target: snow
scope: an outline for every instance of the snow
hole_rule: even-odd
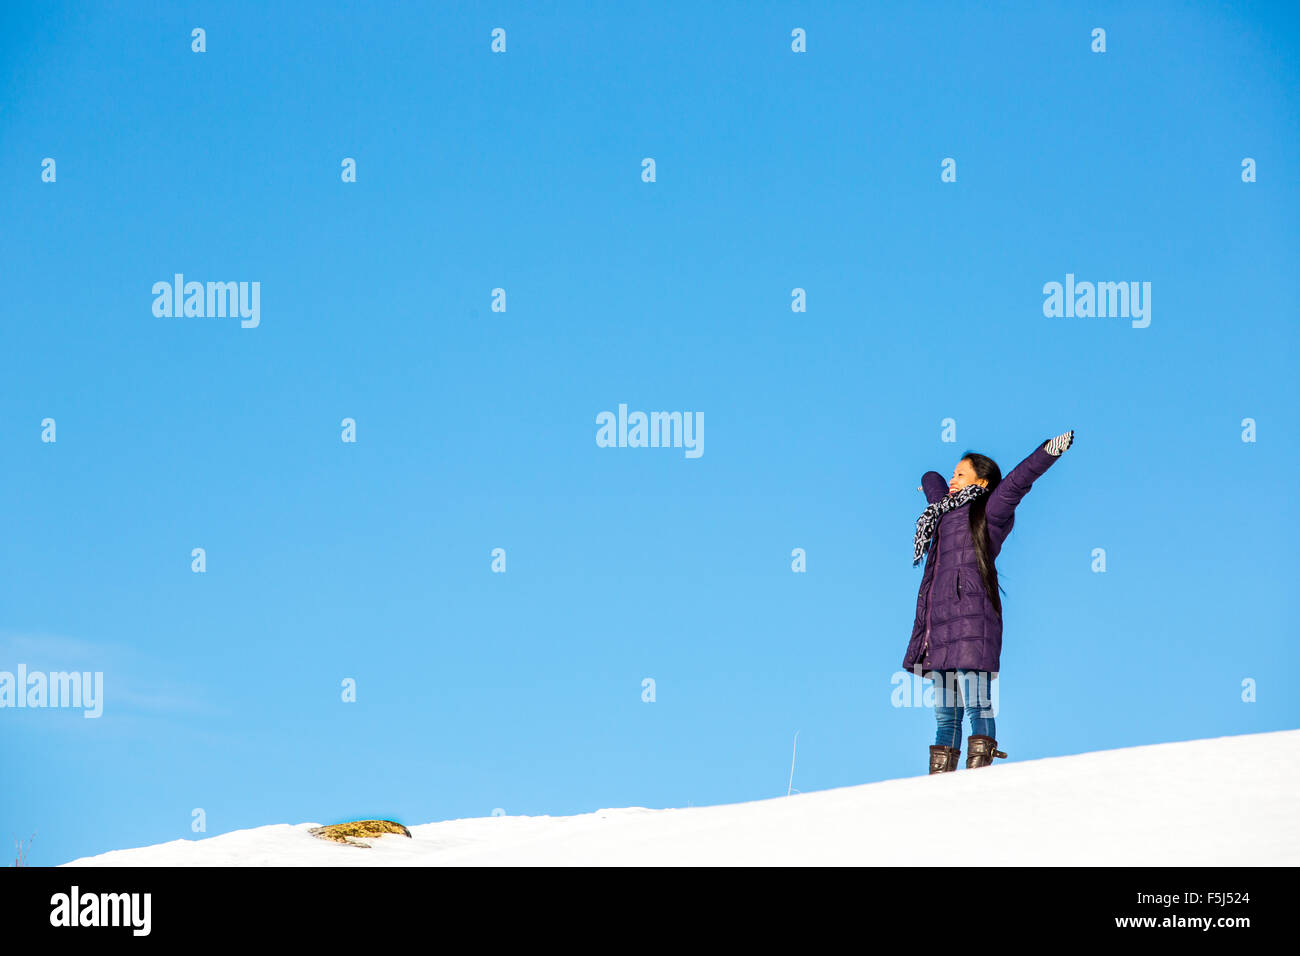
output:
[[[977,839],[978,858],[983,865],[1300,865],[1300,729],[1150,745],[1015,762],[1001,759],[983,769],[952,771],[727,805],[675,809],[619,808],[571,816],[487,816],[408,826],[413,838],[388,833],[364,848],[333,844],[307,835],[316,822],[271,825],[195,840],[180,840],[77,859],[64,866],[226,866],[635,865],[932,865],[938,840]],[[918,745],[918,763],[924,771],[927,751]]]

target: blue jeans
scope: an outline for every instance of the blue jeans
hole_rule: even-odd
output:
[[[964,708],[969,715],[972,735],[985,735],[996,740],[995,725],[990,697],[991,675],[988,671],[961,670],[931,671],[935,676],[935,709],[937,720],[936,744],[961,749],[961,734]]]

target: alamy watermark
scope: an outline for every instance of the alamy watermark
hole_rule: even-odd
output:
[[[626,404],[620,403],[617,415],[609,411],[602,411],[596,417],[597,430],[596,443],[599,447],[676,447],[685,449],[685,458],[700,458],[704,452],[703,441],[704,424],[702,412],[628,412]]]
[[[917,669],[896,671],[890,679],[894,689],[891,695],[891,705],[895,707],[948,707],[961,706],[975,709],[980,717],[995,717],[998,711],[999,683],[994,672],[967,670],[961,676],[954,670]],[[918,691],[918,682],[908,678],[927,678],[930,682]]]
[[[1132,318],[1132,328],[1146,328],[1151,322],[1151,282],[1075,281],[1074,273],[1067,273],[1064,284],[1054,281],[1047,282],[1042,289],[1045,298],[1042,309],[1044,317],[1113,317]]]
[[[74,884],[67,893],[56,893],[50,898],[51,910],[49,920],[51,927],[130,927],[134,936],[148,936],[151,931],[151,892],[111,893],[82,893],[79,886]]]
[[[153,283],[152,293],[155,297],[152,309],[155,317],[197,317],[201,318],[240,317],[242,328],[256,328],[260,323],[260,281],[212,282],[185,281],[183,274],[177,273],[170,282],[164,280]]]
[[[28,671],[25,664],[19,664],[16,673],[0,670],[0,708],[85,708],[84,718],[98,718],[102,713],[103,672],[56,672]]]

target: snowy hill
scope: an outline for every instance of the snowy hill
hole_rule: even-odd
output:
[[[413,837],[385,834],[368,849],[323,842],[306,833],[315,823],[270,825],[197,840],[180,840],[73,860],[64,866],[459,865],[931,865],[935,836],[979,836],[982,861],[991,865],[1300,865],[1300,729],[1153,745],[1026,761],[1002,761],[977,771],[963,768],[949,774],[919,776],[730,805],[679,809],[622,808],[566,817],[498,816],[409,825]]]

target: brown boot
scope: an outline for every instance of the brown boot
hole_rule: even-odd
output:
[[[986,766],[992,763],[995,758],[1006,758],[1007,754],[997,749],[997,741],[993,738],[983,735],[971,735],[968,739],[968,755],[966,765],[968,769]]]
[[[930,745],[930,759],[929,774],[953,771],[957,769],[960,752],[959,748],[950,747],[939,745]]]

